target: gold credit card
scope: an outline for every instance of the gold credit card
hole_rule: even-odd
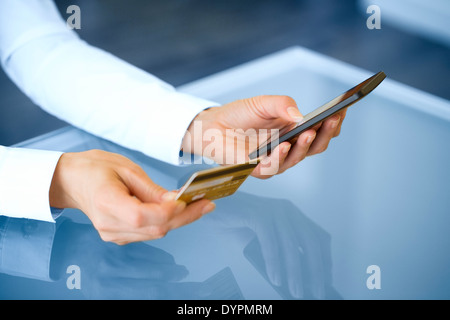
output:
[[[229,165],[217,167],[196,172],[193,174],[179,191],[176,199],[182,200],[188,203],[205,198],[206,199],[213,200],[225,197],[233,194],[253,171],[259,162],[257,160],[256,162],[233,165]]]

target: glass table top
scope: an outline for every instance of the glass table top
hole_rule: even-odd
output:
[[[17,276],[0,274],[0,297],[6,299],[303,299],[448,299],[450,295],[450,195],[450,102],[387,79],[374,92],[349,109],[340,136],[334,139],[325,153],[308,158],[287,172],[267,180],[260,180],[250,177],[234,195],[216,201],[216,210],[193,223],[170,232],[162,239],[120,246],[102,241],[86,216],[78,210],[65,210],[58,220],[56,231],[43,229],[42,233],[56,232],[52,250],[52,269],[58,277],[53,281],[44,281]],[[294,47],[181,87],[181,90],[223,103],[236,99],[261,94],[283,94],[293,96],[304,114],[333,98],[374,73],[345,64],[298,47]],[[208,165],[174,166],[155,160],[72,127],[68,127],[17,145],[23,147],[71,152],[92,149],[101,149],[122,154],[139,164],[155,182],[168,189],[178,189],[193,172],[203,169]],[[76,289],[72,276],[78,272],[81,287]],[[23,236],[19,229],[16,236]]]

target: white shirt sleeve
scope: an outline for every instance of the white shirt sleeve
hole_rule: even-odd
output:
[[[50,113],[82,129],[123,146],[140,151],[149,156],[178,165],[181,142],[187,128],[195,116],[207,107],[216,106],[217,103],[178,92],[173,87],[150,74],[104,51],[89,45],[80,39],[75,32],[69,29],[52,2],[48,0],[1,0],[0,5],[0,52],[2,65],[9,76],[34,102]]]
[[[179,151],[186,129],[197,114],[205,108],[218,105],[217,103],[178,92],[173,87],[150,74],[100,49],[91,46],[79,38],[76,33],[69,29],[51,0],[0,0],[0,57],[3,68],[16,85],[38,105],[51,114],[77,127],[123,146],[139,151],[151,157],[174,164],[180,164]],[[48,189],[59,154],[38,151],[1,148],[0,153],[0,213],[16,217],[20,216],[50,221],[48,202]]]

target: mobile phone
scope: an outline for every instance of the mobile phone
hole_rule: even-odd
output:
[[[294,143],[300,134],[341,110],[352,105],[364,97],[377,87],[386,77],[384,72],[380,71],[327,103],[306,115],[299,123],[295,124],[293,128],[289,128],[264,143],[256,150],[249,154],[249,159],[255,159],[270,153],[276,146],[285,141],[289,141],[290,143]]]

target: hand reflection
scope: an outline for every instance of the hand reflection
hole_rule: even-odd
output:
[[[181,282],[189,274],[185,267],[177,264],[171,254],[152,246],[152,242],[142,243],[134,243],[122,246],[102,241],[91,224],[79,224],[61,216],[54,241],[51,268],[53,279],[60,279],[54,287],[59,295],[73,297],[65,284],[69,276],[66,272],[68,266],[77,265],[81,271],[81,291],[86,298],[97,299],[239,299],[243,298],[238,285],[229,267],[200,282]],[[256,196],[239,192],[234,195],[217,201],[217,211],[201,220],[203,233],[214,232],[210,235],[216,239],[221,228],[226,227],[225,241],[241,241],[242,245],[237,247],[249,261],[285,299],[310,298],[340,298],[331,286],[331,265],[330,238],[328,234],[304,215],[289,201]],[[191,254],[201,254],[200,247],[186,247],[182,234],[175,235],[171,240],[175,246],[181,250],[192,250]],[[17,228],[8,227],[9,242],[25,237],[21,223],[17,220]],[[40,236],[46,239],[53,229],[39,228],[40,232],[33,235],[34,239]],[[22,254],[37,259],[41,256],[35,252],[26,253],[27,246],[18,250]],[[235,252],[229,252],[222,246],[218,252],[224,252],[227,259],[233,259]],[[213,267],[228,267],[227,261]],[[244,238],[236,235],[243,232]],[[27,292],[34,290],[27,286]],[[38,285],[36,294],[41,290]],[[18,258],[17,263],[23,263]]]
[[[336,294],[331,287],[331,267],[330,236],[322,229],[307,217],[291,202],[287,200],[260,197],[242,192],[238,192],[232,196],[217,201],[217,211],[206,219],[216,222],[220,221],[222,225],[232,228],[248,228],[254,233],[255,238],[244,250],[244,254],[247,258],[277,290],[283,298],[290,299],[302,298],[321,299],[331,297],[336,299]]]
[[[178,281],[186,277],[188,270],[183,266],[176,264],[173,256],[162,250],[143,243],[134,243],[123,246],[105,242],[101,240],[92,225],[80,224],[67,220],[59,228],[55,240],[52,259],[52,275],[64,282],[67,277],[66,268],[70,265],[76,265],[80,267],[81,273],[81,291],[88,299],[206,299],[209,293],[208,287],[200,283],[186,282],[182,283]]]

